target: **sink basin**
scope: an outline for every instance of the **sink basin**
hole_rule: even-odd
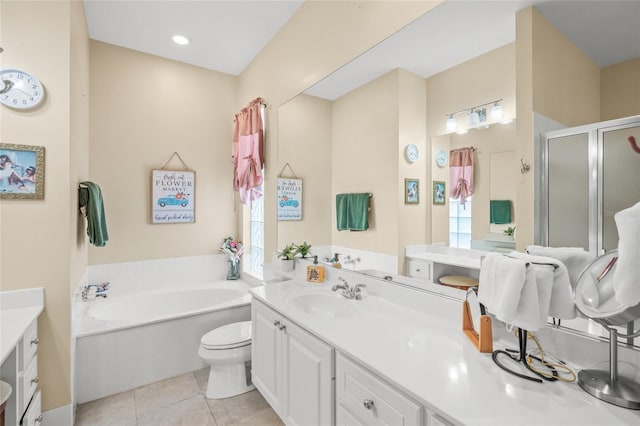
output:
[[[312,294],[305,294],[294,297],[290,300],[292,306],[308,314],[319,318],[323,318],[327,319],[331,318],[348,317],[355,313],[358,309],[358,301],[346,299],[338,294],[324,294],[314,293]]]

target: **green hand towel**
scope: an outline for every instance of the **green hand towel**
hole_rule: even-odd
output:
[[[511,200],[490,200],[490,223],[495,224],[507,224],[511,223]]]
[[[370,197],[368,193],[357,193],[353,194],[336,194],[337,230],[343,230],[363,231],[368,229],[368,214]]]
[[[86,181],[80,183],[85,187],[80,187],[79,192],[79,207],[85,207],[85,214],[87,218],[87,233],[90,239],[90,243],[96,246],[101,247],[105,246],[108,239],[108,235],[104,207],[101,191],[99,186],[92,182]]]

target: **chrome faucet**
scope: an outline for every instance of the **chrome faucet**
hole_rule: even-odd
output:
[[[93,285],[84,286],[81,293],[81,297],[82,301],[87,301],[91,299],[95,299],[100,297],[103,298],[107,298],[107,294],[103,292],[104,293],[91,292],[91,288],[95,288],[97,291],[98,287],[99,286],[91,284]]]
[[[340,289],[342,290],[341,295],[348,299],[362,300],[361,288],[367,287],[365,284],[356,284],[352,289],[348,284],[344,278],[340,277],[338,279],[343,283],[332,286],[332,291],[336,291]]]

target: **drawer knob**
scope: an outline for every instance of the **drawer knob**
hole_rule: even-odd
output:
[[[29,343],[37,345],[39,343],[39,339],[36,337],[35,339],[31,340],[31,342]]]
[[[32,383],[36,384],[39,383],[39,378],[37,375],[35,378],[31,380],[31,384]]]
[[[275,320],[273,325],[277,327],[281,325],[279,324],[281,324],[279,320]]]
[[[279,330],[284,330],[286,329],[286,325],[282,324],[279,326]]]
[[[365,399],[363,404],[366,409],[370,410],[374,408],[374,401],[369,399]]]
[[[43,421],[43,416],[42,414],[40,415],[35,419],[34,418],[34,422],[38,422],[39,423]]]
[[[420,268],[416,268],[416,269],[417,272],[421,272],[421,269]]]

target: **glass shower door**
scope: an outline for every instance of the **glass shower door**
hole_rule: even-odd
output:
[[[547,186],[548,190],[547,207],[548,228],[547,230],[548,246],[557,247],[582,247],[589,251],[590,219],[589,221],[590,194],[589,133],[583,133],[547,139]]]
[[[601,222],[602,248],[605,252],[618,247],[618,232],[614,217],[616,213],[640,202],[640,125],[604,129],[599,132],[599,139],[602,148],[602,170],[601,174],[602,218]]]

